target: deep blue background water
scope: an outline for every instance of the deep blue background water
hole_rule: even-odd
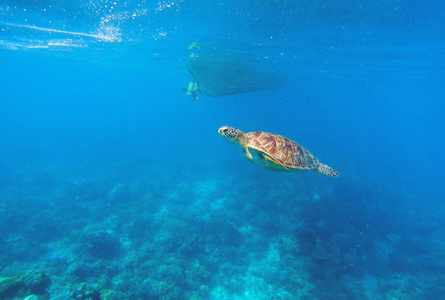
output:
[[[265,188],[269,182],[281,182],[286,186],[300,181],[326,193],[332,189],[336,192],[329,197],[340,203],[350,196],[347,207],[361,211],[361,201],[388,201],[384,199],[367,200],[362,196],[378,191],[388,195],[405,210],[399,214],[417,215],[411,219],[385,219],[387,211],[377,210],[375,220],[385,222],[405,234],[414,229],[403,227],[421,220],[441,220],[444,210],[444,119],[445,40],[444,5],[439,1],[362,1],[355,3],[335,1],[229,1],[210,3],[205,1],[152,2],[76,1],[5,1],[0,4],[0,187],[22,186],[37,171],[56,169],[65,173],[98,174],[120,169],[122,178],[134,176],[133,168],[139,167],[136,173],[155,171],[168,182],[176,182],[181,173],[191,174],[187,181],[192,185],[194,179],[216,176],[232,178],[240,185],[258,181]],[[285,88],[217,98],[202,95],[196,104],[181,91],[190,76],[184,64],[190,51],[186,47],[192,42],[246,51],[245,55],[265,58],[270,63],[280,67],[287,80]],[[222,140],[216,132],[221,125],[229,125],[245,131],[263,130],[282,134],[300,143],[322,161],[340,171],[340,177],[334,179],[311,173],[283,174],[265,171],[247,162],[238,149]],[[239,55],[238,51],[224,52],[224,56]],[[430,223],[430,230],[438,229],[439,223]],[[349,195],[352,187],[357,196]],[[298,189],[291,194],[298,198]]]

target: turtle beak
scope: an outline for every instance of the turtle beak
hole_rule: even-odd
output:
[[[224,135],[225,131],[226,133],[228,129],[227,130],[227,126],[223,126],[219,128],[218,132],[220,135]]]

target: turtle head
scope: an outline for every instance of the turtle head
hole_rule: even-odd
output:
[[[227,126],[223,126],[219,128],[218,133],[226,140],[232,143],[237,143],[236,137],[241,131],[237,129]]]

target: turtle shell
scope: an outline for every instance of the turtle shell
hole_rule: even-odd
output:
[[[288,138],[277,134],[260,131],[255,131],[247,133],[248,147],[259,151],[275,160],[279,163],[287,168],[306,170],[313,170],[319,165],[319,161],[307,150],[297,143]]]

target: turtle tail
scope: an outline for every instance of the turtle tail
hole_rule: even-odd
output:
[[[318,173],[324,174],[328,176],[335,177],[336,177],[340,174],[337,171],[330,167],[325,164],[321,164],[321,162],[314,171]]]

